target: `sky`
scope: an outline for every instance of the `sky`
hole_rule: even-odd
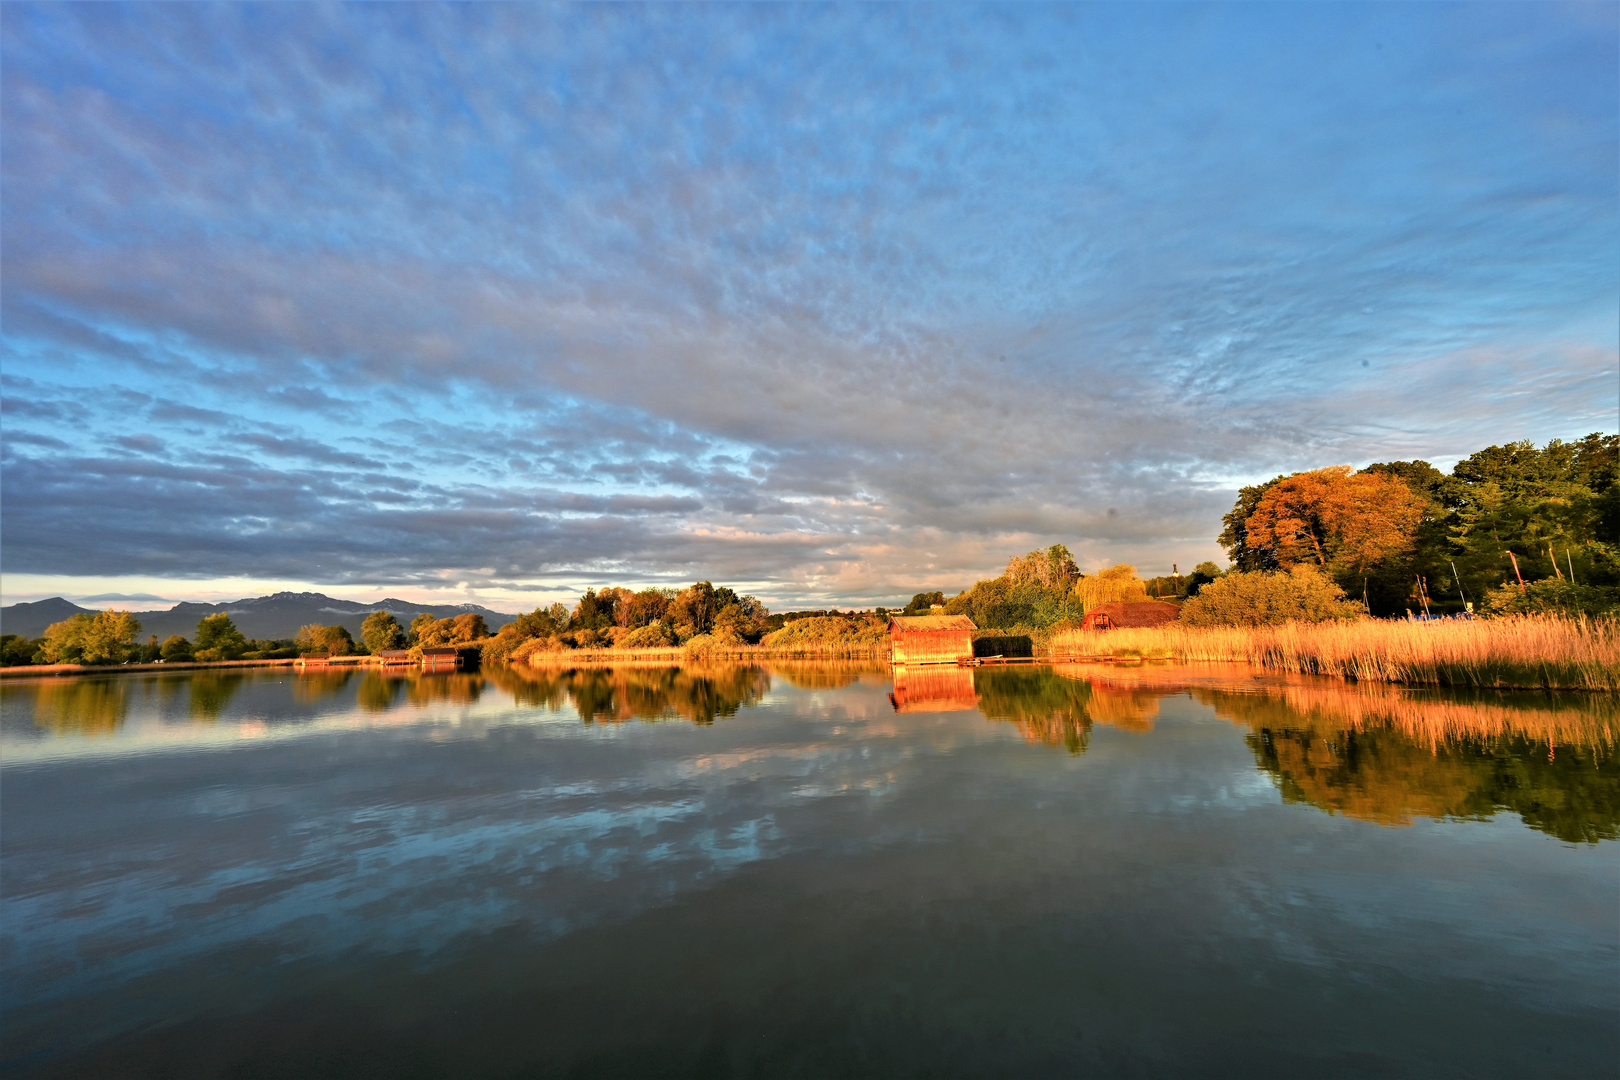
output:
[[[231,599],[284,589],[524,610],[596,587],[725,583],[779,608],[887,604],[925,590],[958,591],[1033,547],[1065,542],[1086,572],[1123,559],[1149,575],[1224,556],[1214,538],[1239,486],[1297,470],[1421,457],[1443,468],[1487,445],[1616,431],[1620,418],[1620,5],[588,6],[6,5],[0,13],[0,585],[6,603],[58,595],[104,605]]]

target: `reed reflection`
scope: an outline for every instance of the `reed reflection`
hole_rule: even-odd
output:
[[[565,700],[585,723],[619,723],[634,719],[653,721],[678,717],[701,725],[734,715],[743,707],[757,703],[771,688],[771,676],[764,668],[740,665],[626,666],[492,669],[487,674],[489,679],[520,703],[560,708]]]

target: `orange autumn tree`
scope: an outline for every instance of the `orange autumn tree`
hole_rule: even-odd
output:
[[[1264,494],[1247,523],[1249,543],[1272,550],[1283,569],[1304,562],[1338,574],[1367,574],[1376,563],[1411,552],[1426,503],[1404,482],[1396,477],[1372,473],[1356,473],[1348,466],[1335,466],[1293,475],[1275,483]]]

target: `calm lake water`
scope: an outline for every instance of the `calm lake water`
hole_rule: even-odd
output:
[[[7,1074],[100,1077],[1063,1077],[1072,1076],[1523,1077],[1611,1075],[1620,1051],[1620,705],[1614,697],[1460,696],[1269,677],[1234,668],[1082,667],[898,672],[867,665],[581,669],[384,678],[357,672],[295,674],[286,669],[13,682],[0,687],[0,956],[4,977],[0,1059]]]

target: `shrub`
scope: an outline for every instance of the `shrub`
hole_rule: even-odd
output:
[[[794,620],[765,636],[760,643],[766,648],[786,652],[872,652],[888,646],[889,634],[882,621],[849,619],[839,616],[822,616]]]
[[[165,640],[160,649],[160,655],[165,662],[183,662],[192,660],[192,647],[189,641],[180,635],[172,635]]]
[[[1179,622],[1192,626],[1250,626],[1277,625],[1287,622],[1317,622],[1358,619],[1363,616],[1360,605],[1348,600],[1340,588],[1314,567],[1302,563],[1289,571],[1233,572],[1202,587],[1197,596],[1189,598],[1182,606]]]
[[[1620,614],[1620,589],[1577,584],[1555,579],[1530,582],[1523,592],[1515,585],[1506,584],[1488,594],[1483,605],[1483,612],[1491,615],[1554,614],[1566,616]]]
[[[672,647],[680,643],[674,630],[660,621],[632,630],[618,641],[619,648],[647,648]]]

